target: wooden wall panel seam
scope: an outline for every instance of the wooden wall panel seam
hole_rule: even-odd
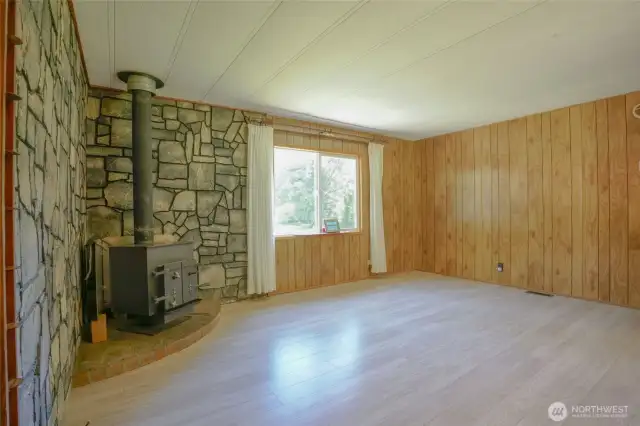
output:
[[[610,180],[610,268],[611,278],[610,299],[613,303],[623,305],[628,304],[628,201],[626,116],[625,112],[626,100],[624,95],[608,99]]]
[[[610,180],[609,165],[608,113],[607,100],[601,100],[596,102],[596,132],[598,148],[598,202],[599,206],[598,211],[599,232],[598,239],[598,273],[599,277],[598,284],[598,300],[608,302],[610,298],[610,244],[609,240],[610,230],[610,216],[609,212],[610,206],[609,184]]]
[[[575,106],[570,108],[570,124],[571,146],[572,202],[572,212],[571,216],[572,232],[572,295],[582,297],[583,293],[583,235],[582,231],[583,217],[583,204],[582,189],[583,185],[582,148],[582,138],[581,115],[580,106]]]
[[[597,140],[595,124],[595,102],[581,104],[582,149],[583,195],[583,220],[582,224],[583,236],[583,297],[593,300],[598,300],[598,237],[599,233],[598,212],[598,196],[597,179],[598,167]]]
[[[543,246],[543,219],[542,170],[542,122],[540,113],[527,117],[527,197],[529,214],[528,219],[529,226],[528,241],[528,275],[527,288],[537,291],[544,291],[543,278],[544,270],[543,263],[544,259]]]

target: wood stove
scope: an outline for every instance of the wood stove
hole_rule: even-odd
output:
[[[134,239],[132,244],[123,244],[110,247],[109,252],[110,292],[110,307],[114,313],[126,315],[128,328],[133,328],[135,332],[140,327],[154,328],[165,325],[191,311],[198,298],[198,266],[193,258],[193,242],[154,242],[151,119],[151,101],[156,89],[162,87],[163,83],[155,77],[145,74],[133,72],[119,72],[118,77],[127,84],[127,88],[132,94],[133,199],[134,209]]]
[[[167,244],[116,246],[110,248],[111,298],[111,309],[115,312],[126,314],[128,319],[133,320],[138,325],[156,326],[168,323],[191,311],[192,305],[198,301],[198,272],[197,265],[192,256],[192,242],[187,242]]]

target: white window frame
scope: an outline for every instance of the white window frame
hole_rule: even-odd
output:
[[[278,234],[276,231],[276,226],[274,226],[274,234],[276,238],[285,237],[299,237],[318,235],[332,235],[336,233],[323,233],[322,230],[323,225],[322,220],[322,199],[320,187],[320,174],[322,157],[346,158],[355,160],[356,168],[355,194],[354,195],[356,212],[355,213],[355,228],[351,229],[343,229],[341,224],[340,233],[349,233],[360,232],[361,222],[361,190],[360,186],[361,180],[360,159],[357,154],[349,154],[327,151],[310,149],[306,149],[284,146],[274,146],[274,150],[279,150],[302,151],[315,153],[317,158],[316,163],[316,171],[315,175],[316,183],[315,197],[316,205],[316,222],[317,226],[313,233],[292,233]],[[273,204],[275,218],[275,198]],[[276,169],[275,158],[274,154],[274,170]]]

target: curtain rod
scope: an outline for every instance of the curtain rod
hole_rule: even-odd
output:
[[[337,132],[329,129],[314,129],[301,126],[290,125],[274,124],[274,130],[283,132],[317,136],[333,139],[346,140],[354,142],[369,144],[368,143],[376,142],[373,138],[369,138]]]
[[[323,129],[321,128],[316,129],[304,126],[285,124],[278,124],[272,117],[257,113],[250,113],[244,112],[248,123],[259,125],[271,125],[275,131],[300,134],[305,135],[311,135],[333,139],[344,140],[360,143],[377,143],[384,144],[385,140],[382,138],[360,136],[341,132],[328,128]]]

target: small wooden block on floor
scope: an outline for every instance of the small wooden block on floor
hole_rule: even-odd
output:
[[[107,325],[106,314],[100,314],[97,320],[91,322],[91,343],[98,343],[103,342],[107,340]]]

